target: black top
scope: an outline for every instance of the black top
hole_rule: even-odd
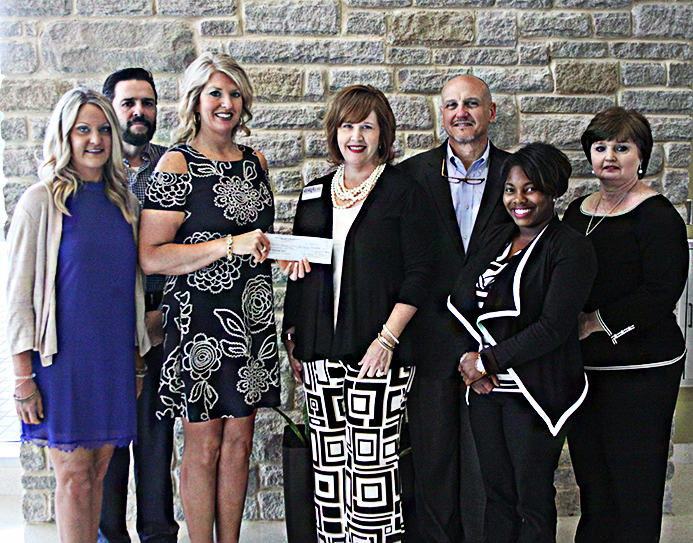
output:
[[[459,354],[454,347],[454,338],[459,332],[459,324],[446,308],[446,300],[463,265],[483,247],[481,239],[486,231],[496,225],[513,222],[503,204],[502,197],[504,180],[500,179],[500,170],[508,153],[490,145],[488,173],[484,192],[467,251],[465,251],[452,200],[449,181],[441,175],[441,167],[447,155],[447,141],[437,148],[417,155],[399,164],[397,168],[417,181],[425,189],[433,203],[431,215],[437,257],[434,277],[429,287],[428,297],[411,324],[415,329],[417,349],[416,356],[421,362],[416,372],[429,378],[447,379],[457,372]]]
[[[645,200],[632,210],[623,214],[608,216],[589,234],[597,255],[599,270],[590,296],[584,308],[584,312],[597,312],[607,331],[594,333],[581,342],[585,366],[589,368],[610,369],[632,369],[653,364],[658,365],[674,361],[684,353],[685,343],[673,312],[685,285],[688,271],[688,247],[684,222],[672,204],[663,195],[656,195]],[[585,197],[572,201],[563,220],[583,234],[586,230],[591,216],[580,210]],[[595,215],[592,226],[603,217]]]
[[[257,408],[278,406],[280,399],[279,367],[270,261],[255,263],[252,255],[233,254],[231,259],[224,257],[190,273],[168,276],[162,302],[165,323],[164,360],[159,383],[160,413],[170,416],[184,416],[192,423],[226,417],[247,417]],[[273,224],[275,208],[268,175],[254,150],[241,145],[242,160],[218,161],[207,157],[188,145],[177,145],[170,150],[183,154],[189,170],[184,174],[155,172],[147,187],[145,209],[185,212],[185,218],[175,235],[175,244],[195,244],[260,229],[267,232]]]
[[[482,360],[489,374],[510,373],[526,398],[556,436],[565,421],[583,400],[587,390],[580,352],[577,317],[589,294],[596,271],[596,260],[593,248],[586,238],[554,218],[523,252],[511,281],[503,281],[491,289],[481,312],[477,307],[475,295],[477,278],[518,233],[516,224],[501,225],[488,232],[482,249],[463,269],[450,296],[450,310],[468,330],[457,339],[458,359],[464,352],[477,351],[480,344],[489,346],[481,350]]]
[[[430,204],[424,191],[411,179],[388,165],[363,204],[348,233],[345,244],[337,325],[334,330],[333,306],[334,302],[332,265],[311,264],[312,271],[303,279],[288,282],[284,311],[284,330],[296,326],[294,356],[301,360],[338,359],[350,364],[358,363],[387,320],[397,302],[419,307],[428,295],[435,257],[431,243]],[[330,189],[333,173],[311,182],[308,186],[321,186],[321,196],[307,199],[302,196],[298,203],[293,230],[293,234],[332,238],[333,214]],[[393,367],[414,365],[415,361],[410,324],[402,334],[392,362]]]

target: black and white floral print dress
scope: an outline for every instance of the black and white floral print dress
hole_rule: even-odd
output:
[[[160,379],[158,416],[182,416],[193,423],[223,417],[248,417],[255,408],[279,405],[279,370],[270,261],[255,265],[252,255],[234,255],[232,259],[222,258],[194,272],[168,276],[161,305],[164,315],[164,362]],[[154,173],[148,186],[145,209],[179,211],[185,212],[185,219],[175,236],[175,243],[192,244],[259,229],[268,232],[274,221],[274,204],[267,172],[263,170],[255,152],[250,148],[239,146],[244,156],[241,160],[229,162],[210,160],[187,144],[170,149],[182,153],[188,164],[188,174]]]

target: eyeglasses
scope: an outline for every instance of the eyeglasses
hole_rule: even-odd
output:
[[[458,177],[450,176],[445,173],[446,167],[446,159],[444,159],[442,164],[441,171],[441,177],[447,177],[449,182],[454,184],[465,183],[471,185],[478,185],[484,182],[486,178],[474,178],[464,177],[462,178]]]

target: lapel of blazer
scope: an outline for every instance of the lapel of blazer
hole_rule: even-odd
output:
[[[303,199],[303,193],[299,198],[299,205],[301,206],[303,215],[310,214],[312,221],[317,221],[314,233],[309,234],[331,239],[333,236],[332,228],[333,218],[333,210],[331,198],[331,186],[332,172],[330,174],[310,183],[309,186],[314,187],[322,186],[322,191],[319,197],[306,200]]]
[[[331,172],[323,183],[323,191],[320,200],[325,219],[323,237],[332,239],[333,235],[333,209],[331,195],[331,186],[332,174]]]
[[[482,233],[486,230],[489,220],[502,197],[503,180],[500,179],[500,173],[502,165],[502,159],[499,155],[498,149],[490,142],[489,161],[488,172],[484,191],[470,241],[468,253],[474,253],[473,248],[478,243]]]
[[[448,308],[458,320],[462,323],[472,336],[481,346],[484,342],[474,319],[470,320],[464,315],[473,314],[478,311],[475,295],[478,278],[488,267],[490,262],[500,255],[503,250],[512,240],[516,232],[516,227],[514,223],[503,226],[499,226],[484,236],[484,242],[480,250],[467,261],[458,277],[447,302]]]
[[[441,168],[447,152],[447,139],[442,145],[435,149],[427,155],[428,161],[426,165],[426,170],[421,178],[425,179],[425,186],[433,200],[444,224],[448,231],[449,239],[452,240],[460,255],[464,258],[465,251],[455,213],[449,183],[441,174]]]
[[[345,253],[347,248],[351,243],[351,238],[353,238],[353,234],[359,227],[368,213],[369,208],[372,206],[373,202],[379,198],[382,191],[383,181],[392,174],[392,166],[387,165],[380,178],[363,202],[361,207],[349,230],[345,244]]]
[[[496,341],[483,323],[496,318],[509,317],[518,317],[522,311],[520,290],[522,278],[527,262],[539,243],[541,239],[552,226],[553,222],[549,222],[544,228],[527,247],[521,257],[520,262],[513,276],[512,293],[512,301],[509,300],[508,306],[504,309],[483,313],[479,315],[476,322],[477,328],[481,333],[488,344],[495,345]]]

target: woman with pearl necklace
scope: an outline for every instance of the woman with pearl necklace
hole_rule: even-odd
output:
[[[333,259],[330,265],[280,261],[284,274],[291,276],[286,295],[283,338],[294,375],[304,386],[309,417],[316,487],[315,498],[319,539],[345,538],[348,542],[359,536],[374,541],[401,541],[404,533],[398,466],[399,434],[406,398],[414,373],[412,318],[425,298],[434,263],[430,240],[427,197],[415,182],[389,165],[394,157],[395,118],[384,94],[372,87],[356,86],[343,89],[334,99],[325,121],[331,162],[338,166],[337,170],[308,184],[300,197],[294,223],[294,234],[333,239]]]

